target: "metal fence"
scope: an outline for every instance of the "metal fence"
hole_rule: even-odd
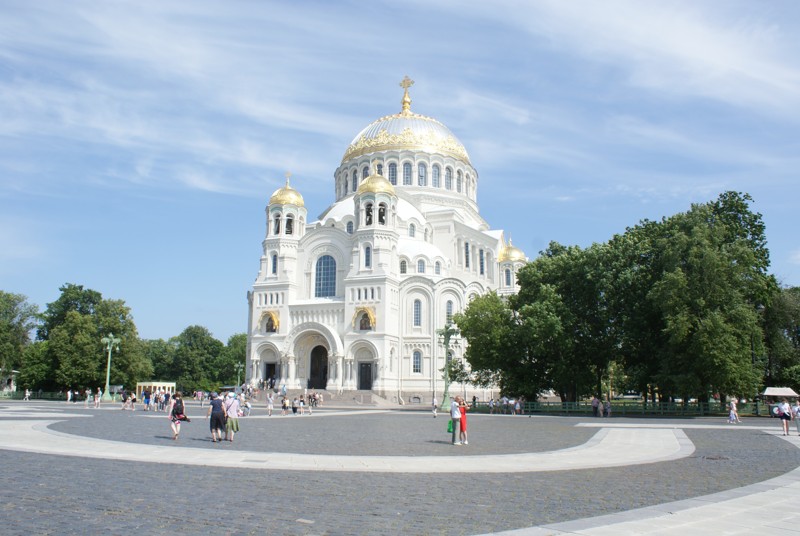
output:
[[[611,402],[610,416],[627,416],[631,417],[642,416],[688,417],[705,416],[719,416],[724,417],[728,415],[728,409],[715,401],[705,405],[694,403],[680,404],[670,403],[646,403],[640,400],[615,400]],[[593,416],[591,401],[569,402],[557,402],[526,402],[521,409],[524,414],[541,414],[587,416]],[[739,404],[737,408],[740,417],[749,416],[769,416],[769,404],[762,402]],[[489,403],[478,402],[473,410],[480,413],[490,413]],[[496,405],[492,411],[497,414],[504,414],[502,406]]]

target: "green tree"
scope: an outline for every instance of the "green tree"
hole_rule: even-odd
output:
[[[765,371],[766,383],[771,386],[782,385],[790,386],[796,390],[800,389],[800,287],[789,287],[780,289],[767,307],[762,310],[763,314],[766,356],[762,356],[758,348],[754,347],[753,361]]]
[[[175,349],[174,370],[176,374],[175,379],[178,389],[182,391],[193,391],[197,389],[209,390],[215,387],[216,379],[219,375],[217,368],[219,359],[224,347],[223,343],[213,337],[206,327],[199,326],[190,326],[174,339]]]
[[[38,331],[38,339],[43,340],[48,340],[53,329],[65,322],[67,313],[74,311],[86,315],[94,315],[95,309],[102,300],[101,294],[95,290],[86,289],[81,285],[67,283],[59,288],[61,294],[57,300],[48,304],[43,315],[42,324]]]
[[[142,350],[146,358],[152,363],[154,379],[169,381],[178,377],[175,361],[175,352],[177,344],[174,339],[170,341],[166,341],[162,339],[154,339],[150,340],[142,340]]]
[[[230,336],[214,367],[217,374],[215,378],[220,384],[225,384],[229,385],[244,381],[246,371],[245,368],[246,362],[247,334],[241,333]]]
[[[39,388],[45,391],[49,392],[58,390],[58,385],[55,380],[54,371],[56,367],[52,360],[52,356],[48,349],[49,341],[36,341],[25,347],[23,354],[23,365],[20,370],[18,381],[19,385],[23,388]]]
[[[82,390],[87,387],[92,388],[100,383],[100,372],[102,361],[102,354],[99,350],[96,327],[91,316],[74,311],[68,311],[61,324],[53,327],[49,332],[48,349],[56,365],[55,374],[58,385],[66,387],[78,388]]]
[[[10,370],[19,369],[23,362],[23,352],[30,343],[30,333],[36,327],[38,318],[38,307],[28,303],[26,296],[19,294],[14,294],[0,291],[0,376],[5,377]]]

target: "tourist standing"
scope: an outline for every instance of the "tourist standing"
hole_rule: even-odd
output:
[[[792,408],[793,418],[795,422],[798,433],[800,436],[800,398],[795,400],[795,404]]]
[[[594,417],[598,417],[599,416],[599,412],[600,402],[599,398],[595,395],[593,397],[591,402],[593,415]]]
[[[467,412],[470,406],[465,401],[462,397],[458,396],[457,398],[459,402],[459,410],[461,415],[460,424],[460,435],[459,433],[460,440],[463,445],[468,445],[467,428]]]
[[[210,395],[209,408],[207,414],[207,418],[210,418],[210,429],[212,437],[212,442],[222,441],[222,434],[226,426],[225,421],[225,411],[222,400],[221,401],[216,392],[212,392]]]
[[[99,408],[101,400],[103,393],[102,388],[98,387],[96,395],[95,394],[94,405],[95,409]]]
[[[274,405],[274,401],[273,394],[270,390],[267,394],[266,400],[267,406],[268,416],[271,416],[273,411]]]
[[[232,443],[233,441],[235,433],[239,431],[239,419],[238,421],[239,404],[238,400],[232,392],[229,392],[225,401],[226,424],[226,435],[225,439]]]
[[[784,398],[778,406],[778,416],[780,417],[784,436],[789,436],[789,424],[788,424],[791,419],[791,409],[786,398]]]
[[[457,397],[451,400],[450,415],[452,422],[452,445],[461,445],[461,441],[456,441],[456,437],[460,437],[460,427],[461,413]]]
[[[433,395],[432,404],[432,409],[433,417],[436,418],[437,416],[438,405],[438,401],[435,394]]]

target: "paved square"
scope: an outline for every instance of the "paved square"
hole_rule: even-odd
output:
[[[95,410],[62,403],[1,402],[0,407],[0,440],[4,469],[0,482],[5,534],[165,534],[439,534],[477,534],[517,531],[522,534],[685,534],[713,528],[715,533],[780,533],[797,524],[796,514],[776,515],[775,500],[793,501],[800,462],[800,437],[781,438],[777,424],[769,419],[746,419],[742,425],[726,425],[723,419],[607,419],[470,415],[468,447],[450,446],[445,419],[423,411],[386,411],[326,407],[305,416],[267,417],[262,407],[240,420],[242,429],[233,443],[211,443],[204,408],[187,403],[191,423],[184,424],[180,439],[172,442],[166,414],[120,411],[116,405]]]

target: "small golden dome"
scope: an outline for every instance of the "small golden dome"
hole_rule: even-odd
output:
[[[523,251],[513,246],[510,239],[509,240],[508,244],[503,247],[500,252],[498,256],[498,262],[502,262],[507,261],[515,262],[520,261],[525,262],[526,258]]]
[[[283,187],[276,190],[270,198],[269,203],[271,205],[294,205],[300,207],[304,207],[304,201],[302,195],[296,190],[291,187],[289,183],[289,178],[292,174],[288,173],[286,175],[286,185]]]
[[[395,190],[393,185],[384,177],[378,174],[376,169],[373,174],[369,176],[360,183],[357,190],[357,194],[372,193],[386,193],[390,195],[395,195]]]

